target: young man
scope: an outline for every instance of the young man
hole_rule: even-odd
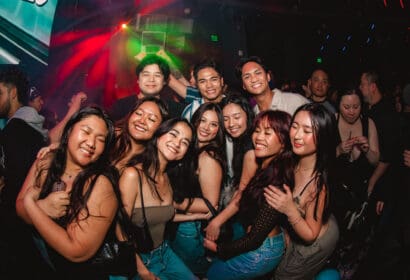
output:
[[[40,93],[37,88],[33,86],[34,87],[30,87],[29,92],[29,100],[28,104],[29,106],[34,108],[37,112],[40,112],[42,110],[44,103],[44,101]]]
[[[285,111],[291,115],[295,112],[297,108],[304,104],[309,102],[306,98],[298,94],[292,93],[286,93],[276,89],[270,90],[269,86],[269,82],[271,78],[266,67],[260,58],[255,56],[241,59],[236,68],[237,76],[242,80],[243,88],[252,95],[256,102],[254,109],[255,114],[268,109]]]
[[[334,114],[336,113],[336,109],[333,106],[328,99],[328,92],[330,87],[330,83],[329,76],[323,69],[317,69],[312,72],[311,76],[308,81],[307,85],[307,89],[309,97],[313,102],[322,104],[328,111]]]
[[[367,105],[364,109],[364,113],[373,120],[376,126],[379,141],[380,153],[380,159],[368,182],[368,191],[370,210],[370,214],[376,213],[381,216],[376,226],[374,239],[367,256],[368,260],[363,267],[358,273],[359,275],[358,279],[384,279],[392,275],[395,280],[401,278],[391,273],[386,274],[388,266],[394,263],[394,254],[391,254],[393,249],[396,244],[390,240],[394,224],[395,219],[401,215],[406,216],[406,214],[395,212],[399,199],[408,195],[401,192],[400,185],[402,182],[398,172],[400,169],[400,141],[404,141],[404,137],[400,135],[400,121],[395,109],[393,102],[383,95],[383,86],[381,77],[376,71],[366,71],[362,73],[360,80],[360,89],[363,95],[363,98]],[[400,252],[399,249],[394,252]]]
[[[157,55],[146,55],[141,61],[136,68],[136,74],[138,77],[138,84],[141,91],[137,94],[133,95],[117,100],[113,105],[110,112],[113,119],[118,120],[127,115],[132,109],[138,98],[142,98],[148,96],[152,96],[160,98],[160,93],[167,84],[170,76],[170,68],[165,59]],[[175,117],[180,115],[183,109],[183,105],[170,99],[164,100],[168,107],[170,115],[170,117]]]
[[[390,168],[390,165],[396,160],[398,143],[399,142],[398,135],[399,128],[398,125],[398,116],[392,103],[388,99],[383,96],[380,76],[375,71],[370,71],[362,73],[359,87],[363,95],[364,100],[368,106],[364,111],[375,123],[379,140],[380,152],[380,160],[373,174],[369,180],[368,195],[372,194],[378,184],[379,186],[377,191],[374,195],[378,201],[376,210],[379,215],[382,211],[383,207],[383,202],[390,191],[386,188],[391,188],[385,183],[389,176],[387,172]]]
[[[34,108],[28,106],[28,83],[25,74],[15,68],[10,68],[0,74],[0,117],[6,117],[8,121],[5,127],[0,134],[0,144],[1,148],[0,152],[1,162],[4,178],[5,186],[1,194],[1,205],[9,210],[14,212],[14,206],[17,195],[28,171],[36,157],[38,150],[45,145],[48,137],[48,131],[43,128],[44,117],[40,116]]]
[[[201,105],[206,102],[218,103],[222,100],[225,86],[221,71],[218,64],[214,60],[210,59],[206,59],[195,65],[193,72],[197,87],[202,97],[195,98],[191,97],[192,101],[184,110],[181,115],[190,121],[192,116],[199,107]]]

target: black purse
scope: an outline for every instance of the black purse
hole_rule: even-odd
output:
[[[229,221],[226,221],[220,228],[220,233],[217,242],[228,242],[232,240],[233,238],[233,230],[232,226]],[[202,198],[210,211],[210,212],[212,216],[210,219],[211,220],[218,215],[219,212],[215,209],[209,200],[203,197],[204,198]],[[207,226],[208,222],[209,221],[204,221],[201,225],[202,229],[203,229]]]
[[[116,236],[115,229],[117,223],[122,230],[127,229],[127,230],[131,229],[131,223],[129,218],[122,205],[119,193],[115,192],[119,203],[119,208],[117,212],[116,219],[118,223],[113,222],[103,243],[93,258],[89,261],[94,269],[105,272],[108,275],[116,275],[125,276],[131,279],[137,274],[136,259],[136,252],[134,244],[130,241],[120,241]]]
[[[103,245],[100,248],[96,255],[92,258],[91,263],[94,269],[99,269],[97,270],[104,271],[110,275],[116,275],[125,276],[130,279],[134,277],[137,273],[136,262],[136,254],[134,245],[128,241],[120,241],[114,237],[104,241]]]
[[[139,187],[141,199],[141,203],[143,216],[143,222],[142,226],[134,226],[134,233],[133,231],[134,239],[136,244],[137,252],[142,253],[147,253],[153,250],[154,247],[152,238],[147,221],[146,216],[143,197],[142,187],[141,176],[139,176]]]

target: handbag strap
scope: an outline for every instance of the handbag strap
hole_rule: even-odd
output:
[[[213,206],[209,200],[207,198],[203,197],[202,198],[204,201],[206,205],[210,211],[213,217],[217,216],[218,212]]]
[[[142,187],[142,183],[140,171],[137,168],[133,167],[137,170],[139,177],[138,175],[139,182],[139,186],[141,201],[142,212],[143,216],[143,220],[144,226],[147,225],[147,220],[145,210],[143,195]]]
[[[144,195],[142,193],[142,188],[141,171],[139,169],[134,166],[134,167],[138,174],[138,178],[140,193],[141,199],[142,217],[144,225],[147,224],[147,216],[145,214],[144,197]]]

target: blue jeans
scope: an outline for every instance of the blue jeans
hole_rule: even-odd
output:
[[[315,276],[314,280],[340,280],[341,278],[339,273],[338,270],[331,268],[333,269],[325,269],[321,271]]]
[[[206,252],[203,243],[203,235],[201,232],[201,223],[198,221],[191,222],[183,222],[178,225],[177,231],[174,240],[170,244],[175,253],[178,255],[191,270],[194,274],[205,274],[211,263],[207,260],[206,256]]]
[[[143,262],[149,271],[150,271],[162,280],[178,280],[182,279],[193,280],[197,278],[189,269],[177,255],[173,252],[168,243],[165,240],[160,246],[148,253],[144,254],[139,254]],[[118,276],[110,276],[110,280],[126,280],[126,277]],[[135,280],[141,279],[138,275],[132,279]]]
[[[226,261],[218,260],[214,261],[208,271],[207,276],[208,280],[236,280],[253,278],[264,275],[276,268],[280,261],[285,248],[284,235],[285,234],[281,233],[272,237],[267,237],[258,249],[241,254]]]

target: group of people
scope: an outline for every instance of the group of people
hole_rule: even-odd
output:
[[[362,76],[359,90],[351,88],[340,92],[337,109],[326,98],[329,80],[324,70],[314,70],[307,87],[308,97],[269,88],[270,73],[259,57],[242,58],[236,69],[245,91],[251,95],[254,107],[244,94],[231,91],[225,84],[218,64],[207,58],[194,66],[191,73],[196,85],[189,84],[159,55],[147,55],[136,68],[140,93],[116,102],[109,113],[97,106],[80,107],[85,95],[78,96],[66,117],[47,134],[40,134],[42,142],[37,145],[26,144],[39,132],[17,113],[29,106],[27,80],[14,70],[0,74],[0,113],[10,119],[0,135],[4,187],[1,194],[1,273],[17,279],[32,277],[55,279],[127,279],[126,274],[97,268],[94,262],[108,236],[113,235],[132,244],[135,260],[133,279],[337,279],[348,277],[340,272],[340,262],[328,270],[334,252],[352,250],[353,237],[347,233],[345,204],[336,189],[345,186],[363,202],[369,202],[369,212],[384,216],[385,223],[375,229],[374,240],[382,241],[387,228],[396,227],[390,239],[403,241],[401,237],[408,228],[408,222],[390,223],[392,215],[398,211],[381,196],[374,197],[375,190],[390,188],[392,174],[407,174],[410,162],[405,130],[394,127],[395,117],[382,97],[376,73],[366,72]],[[134,231],[147,226],[152,245],[143,251],[147,244],[139,244]],[[180,97],[163,101],[160,94],[167,83]],[[365,117],[362,95],[371,108]],[[18,138],[10,137],[12,128],[20,133]],[[41,146],[46,146],[47,140],[52,144],[38,152]],[[398,147],[403,154],[398,157]]]

